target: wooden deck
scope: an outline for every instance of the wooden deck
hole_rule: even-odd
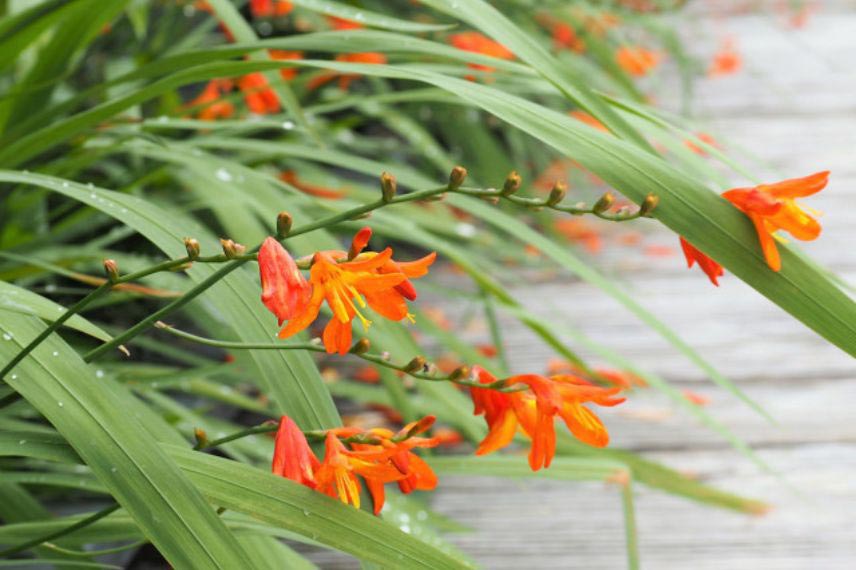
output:
[[[572,324],[646,368],[712,399],[708,411],[746,440],[785,481],[765,473],[715,435],[653,393],[641,394],[626,405],[603,414],[616,444],[694,474],[710,484],[771,502],[775,509],[764,517],[750,517],[699,505],[638,487],[637,513],[642,564],[646,569],[856,569],[856,440],[856,368],[852,359],[823,341],[735,278],[727,275],[719,289],[712,288],[700,272],[686,270],[681,256],[653,259],[626,249],[608,258],[608,270],[620,276],[638,301],[657,315],[775,416],[779,425],[770,425],[730,395],[710,384],[694,366],[621,307],[594,288],[582,283],[543,283],[517,293],[533,312],[556,317],[556,310]],[[693,27],[734,35],[747,68],[737,76],[699,82],[696,111],[710,122],[710,132],[747,149],[770,165],[770,181],[832,169],[830,187],[810,203],[825,212],[823,237],[805,248],[816,259],[856,283],[856,58],[856,1],[827,2],[803,30],[786,29],[775,16],[708,14]],[[625,566],[622,514],[617,491],[603,484],[570,484],[541,480],[528,482],[448,476],[434,497],[433,508],[475,529],[471,532],[448,537],[487,569],[613,569]],[[510,319],[504,320],[517,371],[540,371],[552,353],[532,335]],[[341,558],[322,555],[316,559],[323,568],[353,568]],[[675,237],[662,231],[650,241],[676,247]],[[717,1],[699,2],[714,11],[739,2]]]

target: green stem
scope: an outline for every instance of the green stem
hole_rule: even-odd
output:
[[[139,547],[148,544],[149,540],[140,540],[126,545],[110,548],[90,551],[66,549],[52,543],[47,542],[42,545],[44,547],[65,555],[75,557],[88,558],[121,552]]]
[[[181,297],[176,299],[116,337],[111,341],[85,354],[83,359],[87,362],[91,362],[117,345],[125,343],[171,313],[179,309],[197,297],[219,281],[251,259],[255,259],[255,254],[261,246],[256,246],[249,254],[233,260],[219,269],[190,290]],[[398,196],[389,201],[379,200],[350,209],[343,212],[320,219],[292,230],[287,236],[279,238],[283,240],[356,218],[374,210],[393,204],[423,199],[447,191],[446,187],[432,189],[424,190]]]
[[[319,344],[311,343],[249,343],[217,340],[199,336],[176,329],[164,323],[160,322],[155,324],[156,327],[180,338],[208,346],[226,349],[261,350],[304,350],[313,352],[326,353],[326,349]],[[363,353],[359,354],[351,352],[350,354],[369,362],[399,371],[421,380],[437,382],[450,382],[465,386],[497,390],[505,392],[525,391],[526,387],[520,387],[508,386],[506,380],[502,379],[495,382],[485,384],[461,378],[457,380],[447,376],[436,376],[425,373],[407,370],[407,365],[399,365],[389,362],[383,355]]]
[[[111,514],[120,508],[119,504],[115,504],[98,511],[75,523],[64,528],[1,551],[0,552],[0,559],[5,558],[12,555],[35,547],[41,544],[72,533],[80,529],[90,525]]]
[[[498,359],[504,373],[509,373],[509,366],[498,320],[492,297],[486,289],[481,288],[481,294],[485,310],[486,319],[488,324],[492,342],[497,352]]]

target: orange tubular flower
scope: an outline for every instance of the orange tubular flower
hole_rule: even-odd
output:
[[[364,27],[361,23],[354,21],[341,18],[333,16],[326,16],[326,19],[331,28],[335,30],[348,30],[361,29]]]
[[[507,393],[489,389],[472,388],[475,415],[484,414],[490,432],[477,448],[476,455],[487,454],[506,446],[511,442],[519,426],[532,441],[529,457],[530,468],[534,471],[549,466],[555,452],[556,435],[554,422],[557,415],[563,419],[570,432],[583,442],[596,447],[606,447],[609,438],[606,429],[594,413],[581,404],[591,402],[606,406],[613,406],[623,402],[624,398],[615,398],[619,388],[608,389],[595,386],[583,379],[569,374],[548,377],[531,374],[514,376],[508,379],[506,385],[525,384],[529,389],[525,391]],[[475,367],[474,371],[479,381],[484,384],[495,382],[496,378],[480,367]]]
[[[362,77],[360,74],[341,74],[333,72],[329,72],[317,76],[308,82],[307,87],[311,91],[329,82],[339,76],[339,87],[343,90],[347,90],[353,81]],[[377,52],[361,52],[363,53],[340,54],[334,60],[347,63],[372,64],[383,64],[387,63],[387,59],[384,54]]]
[[[231,80],[223,79],[214,79],[209,82],[200,94],[188,104],[191,107],[204,107],[199,111],[198,118],[204,120],[215,120],[221,118],[230,118],[234,113],[234,107],[231,102],[221,100],[222,95],[229,92],[232,88]]]
[[[805,177],[787,180],[772,184],[764,184],[749,188],[737,188],[725,192],[721,195],[747,215],[755,226],[767,264],[774,271],[781,270],[781,260],[776,244],[775,232],[779,230],[787,231],[796,239],[806,241],[815,240],[820,234],[822,226],[796,203],[795,198],[805,197],[819,192],[828,184],[829,171],[823,171]]]
[[[320,463],[312,451],[303,433],[289,416],[282,416],[280,420],[278,430],[276,434],[272,468],[273,474],[282,476],[314,489],[316,485],[315,480],[315,472],[320,468]]]
[[[279,179],[289,184],[298,190],[307,194],[321,198],[336,200],[344,197],[345,192],[341,190],[333,189],[307,183],[300,180],[294,171],[284,171],[279,174]]]
[[[266,18],[284,16],[290,13],[294,7],[290,1],[284,0],[250,0],[250,12],[254,18]]]
[[[402,263],[392,260],[392,250],[388,248],[382,252],[359,253],[367,242],[366,231],[358,233],[357,242],[352,248],[357,255],[352,261],[343,261],[345,252],[329,251],[318,252],[314,255],[310,272],[311,295],[303,304],[295,299],[303,299],[303,291],[282,293],[275,291],[270,293],[272,299],[276,299],[275,308],[268,306],[278,317],[286,313],[290,315],[289,324],[279,332],[279,338],[287,338],[305,329],[317,318],[321,306],[325,299],[333,315],[321,336],[328,353],[346,354],[350,350],[352,340],[351,321],[357,316],[366,328],[372,323],[359,311],[367,306],[388,319],[399,320],[409,316],[406,301],[416,299],[416,293],[409,279],[424,276],[437,254],[431,254],[420,260]],[[289,272],[288,261],[280,255],[279,261],[269,261],[270,257],[265,256],[264,263],[285,263],[284,268],[270,271],[276,277],[269,280],[273,287],[303,287],[297,278],[288,279]]]
[[[277,318],[280,325],[285,321],[291,319],[304,308],[310,297],[311,287],[301,273],[292,257],[279,242],[272,237],[268,237],[264,242],[258,253],[258,260],[262,289],[262,302]]]
[[[720,49],[714,56],[708,71],[708,77],[714,77],[728,75],[738,72],[742,66],[742,59],[739,53],[735,49],[733,41],[727,40],[722,45]]]
[[[279,99],[276,93],[271,89],[267,80],[263,74],[259,72],[255,72],[242,77],[238,82],[239,87],[244,93],[244,99],[250,111],[256,114],[270,114],[278,112],[281,108]]]
[[[514,54],[503,45],[489,38],[478,32],[471,31],[454,34],[449,37],[449,43],[453,46],[461,50],[481,54],[500,59],[510,60],[514,58]],[[496,69],[489,66],[478,64],[467,64],[470,68],[486,72],[492,72]]]
[[[625,46],[617,50],[615,57],[618,64],[629,74],[635,76],[643,76],[647,74],[660,63],[661,57],[659,53],[655,51],[640,47]]]
[[[301,51],[278,50],[272,49],[268,51],[271,59],[278,61],[299,60],[304,58],[304,53]],[[292,67],[280,69],[280,74],[285,81],[289,81],[295,78],[298,71],[298,67]]]
[[[718,286],[718,278],[725,274],[722,266],[706,255],[697,249],[682,237],[680,237],[680,244],[688,264],[688,268],[692,268],[695,262],[698,262],[699,266],[715,286]]]

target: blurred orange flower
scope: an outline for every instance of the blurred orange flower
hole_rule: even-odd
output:
[[[222,96],[229,92],[232,88],[232,82],[226,79],[214,79],[209,82],[200,94],[195,99],[188,103],[188,107],[202,107],[197,116],[202,120],[214,120],[222,118],[228,118],[234,115],[234,106],[231,102],[220,99]]]
[[[454,34],[449,37],[449,43],[456,48],[465,51],[484,55],[500,59],[510,60],[514,58],[514,54],[503,45],[478,32],[471,31]],[[467,66],[473,69],[486,72],[492,72],[496,69],[486,65],[469,63]]]
[[[730,40],[725,40],[721,46],[719,51],[715,54],[708,70],[708,76],[713,77],[728,75],[738,72],[742,66],[742,59],[739,53],[735,50],[734,42]]]
[[[303,59],[304,55],[303,51],[294,51],[271,49],[269,52],[271,59],[278,61],[297,60]],[[298,72],[298,67],[290,67],[286,68],[280,69],[280,74],[285,81],[289,81],[295,78]]]
[[[268,18],[277,16],[284,16],[290,13],[294,7],[290,1],[284,0],[250,0],[250,11],[253,18]]]
[[[798,205],[795,199],[812,195],[822,190],[828,184],[829,171],[823,171],[805,177],[792,179],[772,184],[764,184],[749,188],[738,188],[726,191],[722,195],[750,218],[755,226],[767,264],[774,271],[779,271],[781,267],[780,256],[776,244],[776,239],[782,239],[775,235],[776,230],[785,230],[795,238],[804,241],[814,240],[821,234],[821,225]]]
[[[277,95],[270,86],[265,76],[261,72],[256,72],[241,77],[238,82],[238,86],[244,94],[244,100],[251,112],[257,114],[270,114],[278,112],[281,108],[279,99]]]
[[[618,49],[615,55],[616,62],[629,74],[635,76],[645,76],[660,63],[662,57],[660,53],[646,48],[634,46],[625,46]]]
[[[340,199],[345,196],[345,192],[341,190],[328,188],[321,186],[311,184],[304,182],[299,179],[294,171],[284,171],[279,174],[279,179],[304,193],[321,198],[335,200]]]

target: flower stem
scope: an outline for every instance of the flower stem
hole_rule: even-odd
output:
[[[40,545],[45,542],[51,541],[55,539],[72,533],[80,529],[90,525],[111,514],[120,508],[119,504],[113,504],[75,523],[64,528],[9,548],[0,551],[0,559],[4,558]]]

